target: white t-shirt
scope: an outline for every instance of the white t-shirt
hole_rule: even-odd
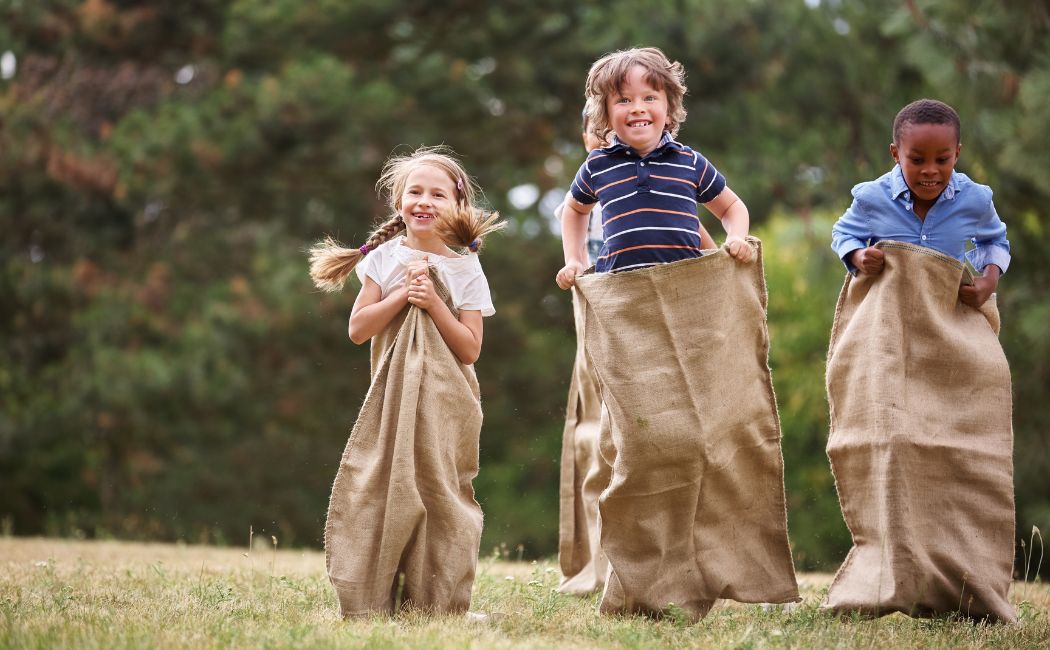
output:
[[[449,290],[453,305],[459,310],[479,310],[484,317],[493,315],[495,311],[492,302],[489,287],[478,257],[475,253],[453,257],[446,257],[413,249],[404,244],[405,237],[401,235],[389,240],[368,253],[354,269],[363,284],[365,277],[371,278],[381,289],[383,299],[393,290],[403,285],[406,269],[409,263],[428,257],[430,267],[434,268],[439,278]]]

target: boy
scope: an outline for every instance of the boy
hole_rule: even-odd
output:
[[[827,449],[844,518],[854,542],[828,591],[823,607],[837,612],[882,615],[898,611],[917,617],[955,613],[974,619],[1014,621],[1017,616],[1009,599],[1014,549],[1012,403],[1009,365],[998,340],[999,316],[992,294],[1011,261],[1005,228],[992,205],[990,189],[953,170],[961,149],[959,116],[949,105],[925,98],[905,106],[895,117],[890,151],[897,165],[880,179],[855,186],[852,205],[833,227],[833,248],[849,271],[836,307],[826,367],[830,425]],[[967,285],[964,258],[983,274]],[[965,252],[967,240],[976,248]]]
[[[641,48],[605,55],[590,68],[585,92],[592,111],[590,129],[610,146],[593,150],[577,174],[562,211],[565,266],[557,273],[557,284],[564,290],[574,285],[576,276],[588,267],[583,244],[590,212],[596,202],[602,203],[605,242],[597,259],[596,272],[614,272],[699,256],[702,248],[697,206],[699,202],[722,221],[727,233],[726,245],[731,255],[743,263],[751,260],[753,252],[746,242],[750,218],[745,204],[727,185],[725,179],[703,156],[673,139],[687,114],[682,104],[685,92],[683,68],[679,62],[671,63],[658,48]]]
[[[746,602],[797,602],[799,598],[787,536],[780,433],[767,359],[768,335],[765,325],[765,290],[759,243],[747,240],[749,211],[707,159],[672,138],[685,117],[682,65],[670,62],[658,48],[643,48],[612,53],[595,62],[585,84],[592,131],[610,145],[591,151],[575,178],[561,213],[565,264],[555,278],[562,289],[576,286],[586,355],[600,386],[602,409],[597,448],[608,475],[598,500],[600,549],[609,562],[599,609],[604,613],[680,614],[699,620],[719,598]],[[584,239],[589,211],[601,202],[604,241],[592,274],[578,275],[587,266]],[[698,203],[720,218],[728,234],[724,248],[704,257]]]
[[[598,543],[598,497],[608,483],[609,467],[601,457],[598,447],[598,434],[601,412],[601,400],[598,390],[598,383],[585,354],[585,337],[582,306],[575,292],[573,301],[577,340],[577,351],[567,404],[561,463],[559,547],[559,558],[563,575],[558,591],[579,595],[589,595],[603,587],[608,564]],[[601,207],[595,203],[586,231],[586,250],[577,254],[578,259],[585,257],[591,266],[596,263],[603,244]],[[600,148],[606,143],[595,135],[591,128],[589,108],[585,107],[582,114],[581,138],[587,153]],[[701,223],[699,229],[702,250],[712,250],[718,246]],[[555,209],[555,215],[561,220],[564,202]],[[570,257],[566,247],[566,259]]]
[[[1011,260],[1005,225],[999,218],[992,202],[992,190],[953,170],[961,152],[960,121],[955,109],[940,101],[922,98],[903,107],[895,118],[890,152],[897,165],[878,179],[854,186],[852,205],[834,225],[832,247],[849,271],[876,275],[882,272],[884,261],[883,253],[871,245],[881,240],[890,239],[932,248],[962,261],[965,257],[982,275],[959,289],[960,301],[973,307],[982,306],[996,290],[1000,275],[1006,272]],[[976,245],[973,250],[965,252],[967,241]]]

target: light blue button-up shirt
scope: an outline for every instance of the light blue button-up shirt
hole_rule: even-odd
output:
[[[850,272],[856,273],[856,269],[848,260],[849,254],[882,240],[894,240],[932,248],[962,261],[966,258],[981,273],[988,264],[996,264],[1005,274],[1010,262],[1010,247],[1006,235],[1006,226],[998,217],[992,201],[992,189],[974,182],[964,174],[954,171],[947,185],[922,221],[914,212],[912,196],[898,164],[894,169],[875,180],[858,184],[852,189],[853,203],[833,227],[832,248]],[[967,251],[967,243],[973,243],[974,249]]]

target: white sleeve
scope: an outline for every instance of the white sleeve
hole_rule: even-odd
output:
[[[354,269],[363,287],[366,277],[370,278],[378,285],[382,287],[384,281],[387,252],[385,247],[380,246],[375,249],[370,251],[357,265]]]
[[[478,264],[477,273],[472,275],[462,287],[461,301],[457,307],[461,310],[480,310],[483,317],[492,316],[495,312],[487,279]]]

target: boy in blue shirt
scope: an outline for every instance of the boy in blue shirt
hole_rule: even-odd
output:
[[[959,116],[950,106],[926,98],[908,104],[896,115],[890,152],[898,165],[879,178],[853,188],[854,203],[834,225],[832,247],[850,272],[838,298],[825,370],[830,419],[827,448],[843,516],[854,543],[831,583],[822,607],[838,613],[880,616],[899,611],[911,616],[959,615],[976,620],[1014,622],[1017,615],[1008,597],[1014,556],[1014,523],[1012,401],[1009,364],[998,340],[999,318],[993,295],[1011,260],[1006,228],[994,209],[991,189],[954,170],[961,149]],[[964,262],[968,261],[982,274],[969,285]]]
[[[883,253],[872,245],[881,240],[894,240],[931,248],[960,260],[968,260],[981,275],[970,285],[962,285],[959,290],[960,301],[973,307],[980,307],[995,292],[1000,275],[1006,272],[1011,258],[1005,225],[999,218],[993,205],[991,189],[953,170],[961,151],[961,127],[958,115],[952,107],[939,101],[922,98],[903,107],[895,118],[890,152],[897,165],[878,179],[859,184],[853,188],[854,202],[834,225],[832,247],[851,273],[881,274],[884,263]],[[967,241],[975,246],[966,252]]]

